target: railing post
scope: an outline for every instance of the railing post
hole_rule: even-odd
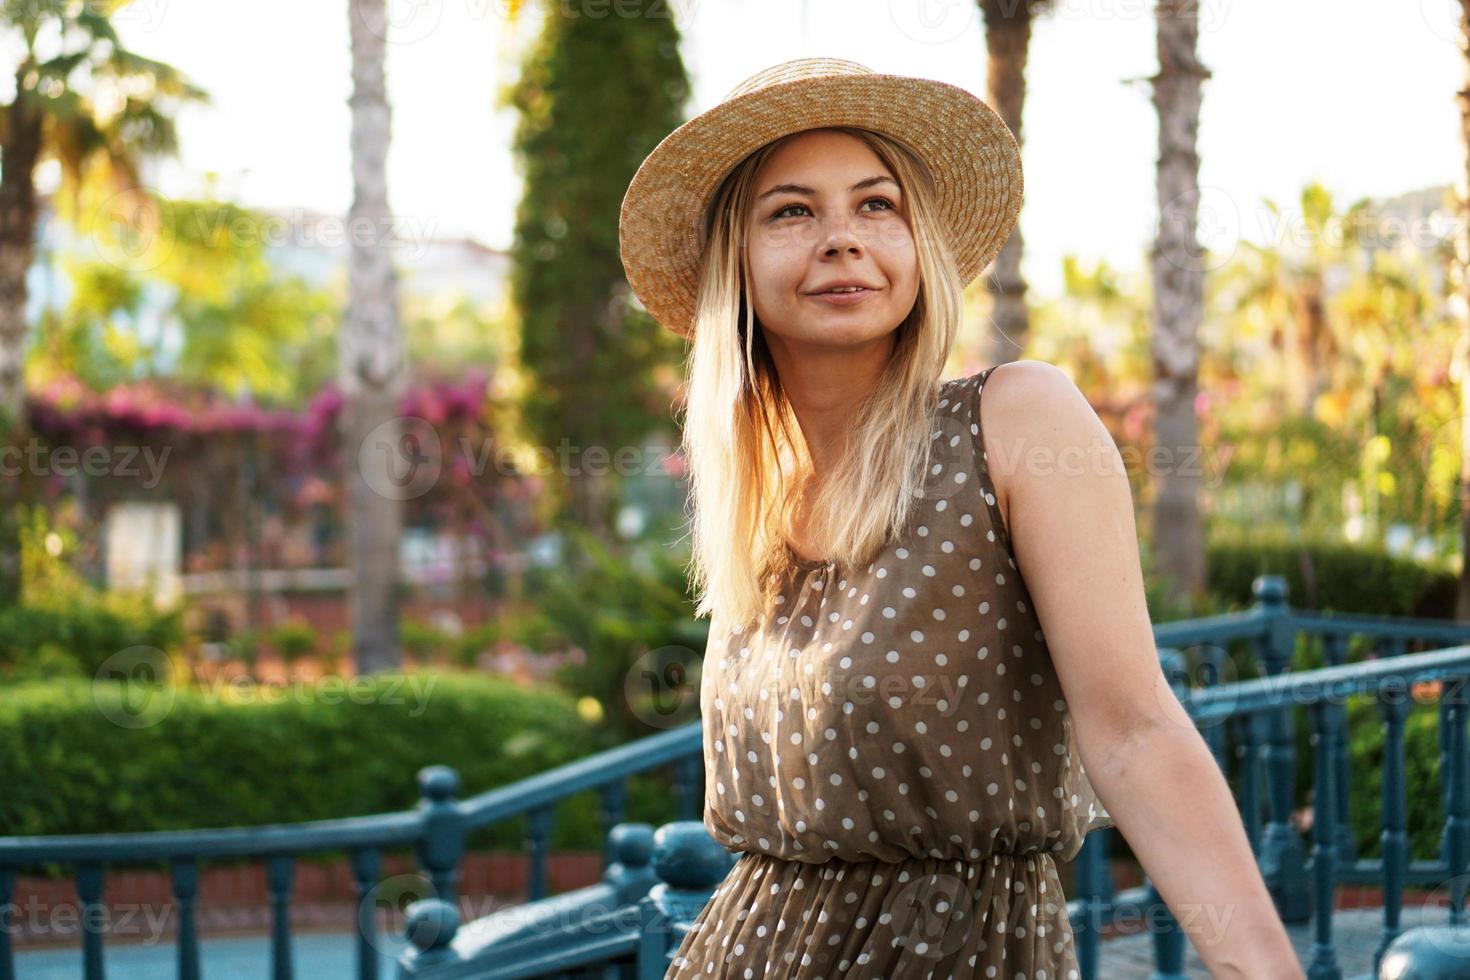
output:
[[[710,837],[702,822],[697,820],[678,820],[660,826],[654,836],[653,864],[660,880],[639,903],[641,937],[639,942],[637,975],[640,980],[660,980],[668,971],[672,954],[680,946],[689,926],[696,920],[713,895],[714,889],[729,873],[737,856]]]
[[[1338,964],[1332,936],[1335,890],[1336,754],[1334,750],[1336,722],[1331,705],[1316,699],[1309,706],[1313,731],[1314,759],[1313,873],[1315,916],[1315,934],[1308,974],[1310,980],[1342,980],[1342,972]]]
[[[1150,980],[1186,980],[1183,965],[1187,937],[1152,879],[1148,878],[1145,912],[1154,954],[1154,969]],[[1188,699],[1188,674],[1183,655],[1176,649],[1160,650],[1161,667],[1176,696],[1182,699]]]
[[[1081,924],[1073,930],[1081,980],[1096,980],[1100,973],[1101,930],[1113,898],[1109,869],[1109,829],[1103,829],[1087,835],[1076,858],[1074,876],[1074,886],[1082,903],[1083,917]]]
[[[1467,678],[1455,678],[1445,682],[1440,690],[1447,705],[1446,714],[1449,725],[1446,765],[1441,771],[1447,774],[1448,801],[1444,840],[1444,851],[1447,867],[1450,897],[1449,923],[1452,927],[1465,925],[1464,907],[1466,895],[1466,865],[1470,858],[1470,780],[1467,771],[1467,713],[1466,704]]]
[[[675,789],[677,812],[680,820],[702,820],[705,772],[702,754],[695,754],[678,759],[673,763],[675,774]]]
[[[1383,831],[1381,837],[1384,921],[1380,942],[1374,954],[1373,967],[1376,975],[1388,949],[1401,932],[1402,892],[1406,874],[1409,849],[1406,828],[1406,781],[1404,728],[1411,701],[1406,690],[1395,696],[1395,686],[1388,686],[1378,691],[1378,703],[1383,715],[1382,808]]]
[[[290,925],[290,910],[291,894],[294,881],[295,861],[291,854],[269,856],[266,861],[268,896],[272,920],[271,955],[273,980],[292,980],[293,974],[292,944]]]
[[[200,980],[200,957],[195,910],[198,891],[198,867],[196,859],[189,857],[174,860],[170,865],[178,914],[178,940],[177,944],[178,962],[177,974],[178,980]]]
[[[548,862],[551,834],[554,824],[555,810],[550,806],[542,806],[526,812],[526,847],[530,862],[529,897],[531,901],[538,901],[548,896]]]
[[[604,841],[602,862],[604,872],[614,861],[613,828],[622,823],[626,808],[627,788],[623,780],[603,785],[599,789],[600,817],[600,827]]]
[[[421,797],[419,808],[424,814],[423,829],[416,846],[418,858],[433,887],[435,897],[457,908],[456,888],[459,862],[463,854],[466,833],[464,819],[455,799],[460,787],[458,773],[449,766],[433,765],[421,769],[417,776]]]
[[[1261,759],[1265,725],[1260,713],[1253,712],[1248,714],[1232,716],[1237,743],[1236,752],[1240,767],[1239,809],[1250,844],[1259,862],[1263,845],[1260,813]]]
[[[374,848],[359,848],[352,852],[351,859],[357,903],[356,949],[358,980],[379,980],[379,959],[377,940],[377,914],[373,894],[381,869],[381,854]]]
[[[16,910],[13,903],[15,871],[8,867],[0,867],[0,980],[15,980],[14,956],[10,938],[13,929],[18,928],[15,918]]]
[[[1268,820],[1261,853],[1261,870],[1284,923],[1304,923],[1311,916],[1311,897],[1305,866],[1305,847],[1291,820],[1295,799],[1295,752],[1292,706],[1288,704],[1267,713],[1268,738],[1265,751],[1268,786]],[[1266,636],[1254,642],[1266,676],[1278,676],[1289,670],[1297,632],[1287,599],[1287,585],[1283,576],[1258,576],[1253,584],[1256,606],[1267,619]]]
[[[1329,708],[1337,735],[1334,742],[1335,788],[1336,793],[1337,863],[1350,869],[1357,860],[1357,849],[1353,834],[1350,813],[1350,767],[1347,734],[1347,705],[1333,703]],[[1347,638],[1337,634],[1323,636],[1324,661],[1327,666],[1339,666],[1347,662]]]
[[[106,910],[103,903],[104,881],[103,869],[99,863],[88,861],[76,867],[76,884],[82,912],[83,946],[83,964],[85,980],[103,980],[104,972],[102,940]]]

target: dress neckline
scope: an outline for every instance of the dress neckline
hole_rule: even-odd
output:
[[[803,557],[791,547],[790,542],[783,540],[783,548],[789,559],[797,566],[803,569],[809,569],[828,566],[832,564],[832,559],[811,559]]]

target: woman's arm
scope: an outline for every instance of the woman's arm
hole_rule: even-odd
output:
[[[1082,763],[1103,803],[1211,973],[1219,979],[1294,980],[1305,976],[1261,875],[1227,783],[1205,741],[1168,684],[1159,663],[1146,604],[1130,490],[1120,454],[1105,426],[1070,379],[1055,366],[1039,361],[1020,361],[993,369],[981,400],[987,461],[1023,579],[1031,595],[1072,717]]]

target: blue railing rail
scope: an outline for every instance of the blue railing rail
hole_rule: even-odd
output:
[[[672,765],[677,810],[683,819],[697,818],[703,805],[701,724],[697,721],[459,801],[459,776],[446,766],[428,766],[417,775],[421,799],[414,810],[344,819],[235,828],[115,834],[0,837],[0,919],[13,907],[15,877],[20,870],[49,863],[71,867],[79,901],[84,978],[104,979],[105,867],[151,861],[169,862],[178,930],[176,975],[183,980],[199,980],[201,955],[196,919],[200,861],[259,860],[265,865],[271,917],[270,954],[272,979],[289,980],[294,974],[289,910],[296,863],[302,853],[348,852],[359,906],[355,924],[357,978],[379,980],[375,890],[380,885],[383,852],[412,847],[434,896],[455,903],[459,867],[468,833],[498,821],[526,816],[526,847],[531,859],[530,898],[546,898],[548,846],[556,803],[581,792],[599,792],[605,867],[613,860],[611,828],[622,822],[627,779]],[[17,978],[10,928],[0,920],[0,980]]]
[[[1470,719],[1470,644],[1221,685],[1211,689],[1176,690],[1195,724],[1212,732],[1235,722],[1242,741],[1237,751],[1245,786],[1263,777],[1263,757],[1279,750],[1266,720],[1287,720],[1298,707],[1309,713],[1313,757],[1311,855],[1303,864],[1309,883],[1306,906],[1315,930],[1308,975],[1314,979],[1343,977],[1332,931],[1338,885],[1372,880],[1382,884],[1384,921],[1373,957],[1374,975],[1404,930],[1402,889],[1415,881],[1444,887],[1447,893],[1446,927],[1462,925],[1470,850],[1470,756],[1467,752],[1467,723]],[[1069,902],[1084,980],[1098,977],[1100,927],[1126,914],[1130,920],[1163,924],[1153,931],[1156,976],[1182,976],[1186,937],[1151,882],[1109,898],[1097,882],[1098,848],[1105,845],[1108,830],[1088,836],[1082,852],[1094,851],[1078,879],[1080,897]],[[1382,784],[1382,857],[1341,864],[1341,840],[1351,829],[1342,819],[1346,785],[1339,764],[1346,739],[1346,702],[1351,695],[1372,698],[1380,708],[1385,739]],[[1438,709],[1446,816],[1439,858],[1411,860],[1407,823],[1407,773],[1405,765],[1405,721],[1415,702],[1412,687],[1441,681]],[[1263,838],[1300,840],[1295,827],[1284,820],[1262,827],[1247,810],[1245,823],[1253,846],[1266,872]],[[1449,940],[1438,938],[1422,945],[1431,952],[1442,952]],[[1284,898],[1280,885],[1271,888],[1279,910]],[[1225,771],[1228,759],[1216,750],[1216,761]],[[1271,814],[1286,814],[1289,798]],[[1252,805],[1243,792],[1237,800],[1244,808]]]
[[[87,980],[103,977],[101,915],[106,865],[160,859],[171,863],[179,917],[178,976],[198,978],[200,953],[193,913],[200,860],[255,859],[265,862],[272,913],[271,954],[273,978],[292,977],[289,911],[296,860],[303,852],[348,851],[360,901],[357,930],[358,978],[377,978],[373,913],[369,899],[378,882],[383,851],[412,846],[436,896],[455,904],[458,870],[469,832],[496,822],[525,817],[531,900],[547,897],[547,851],[558,802],[585,791],[599,793],[605,867],[611,860],[611,829],[623,821],[628,778],[665,767],[672,767],[678,816],[685,821],[699,820],[703,805],[703,755],[699,720],[472,797],[458,800],[459,779],[452,769],[434,765],[419,772],[420,804],[411,811],[339,820],[215,830],[27,838],[0,837],[0,910],[10,906],[16,870],[45,862],[72,866],[83,913],[83,962]],[[1228,675],[1230,644],[1245,642],[1266,678],[1288,671],[1299,632],[1320,638],[1328,665],[1344,663],[1352,637],[1368,638],[1395,660],[1413,644],[1470,642],[1470,624],[1296,612],[1287,605],[1285,579],[1265,575],[1254,582],[1255,605],[1243,612],[1156,625],[1154,633],[1165,662],[1189,690],[1195,687],[1181,650],[1200,649],[1206,690]],[[1243,780],[1242,812],[1285,920],[1306,921],[1308,882],[1302,845],[1290,823],[1296,751],[1284,710],[1251,712],[1242,760],[1264,774],[1266,793],[1259,793],[1259,777]],[[1079,888],[1098,909],[1123,907],[1106,874],[1106,832],[1090,835],[1080,857]],[[1357,862],[1347,825],[1346,802],[1339,793],[1333,824],[1339,881],[1377,879],[1379,862]],[[0,980],[16,977],[8,930],[0,928]],[[1415,861],[1403,870],[1407,881],[1432,880],[1444,863]],[[1211,724],[1205,734],[1219,759],[1224,750],[1226,725]],[[1347,753],[1340,739],[1334,751],[1338,785],[1345,785]],[[1453,738],[1441,738],[1442,756],[1451,756]]]
[[[1433,928],[1404,929],[1402,897],[1408,866],[1404,720],[1414,701],[1413,686],[1442,681],[1439,702],[1448,724],[1449,757],[1445,855],[1431,869],[1449,893],[1446,927],[1462,924],[1470,844],[1470,757],[1466,727],[1470,712],[1470,645],[1231,683],[1204,690],[1177,690],[1195,725],[1203,729],[1242,719],[1241,732],[1254,733],[1240,753],[1257,779],[1264,770],[1252,761],[1270,748],[1262,726],[1249,721],[1302,708],[1310,715],[1314,750],[1312,853],[1306,864],[1311,880],[1313,940],[1307,974],[1314,979],[1343,977],[1332,933],[1336,889],[1343,881],[1337,861],[1336,805],[1341,793],[1334,761],[1343,733],[1340,714],[1350,696],[1375,698],[1383,715],[1386,735],[1383,789],[1383,858],[1373,862],[1384,888],[1384,924],[1373,958],[1375,976],[1386,955],[1445,959],[1466,951],[1465,930],[1435,935]],[[601,894],[593,894],[597,915],[566,916],[540,934],[538,943],[522,929],[516,938],[529,955],[512,945],[472,941],[451,945],[458,923],[453,910],[441,905],[411,910],[411,919],[433,925],[416,945],[429,956],[407,958],[405,974],[419,980],[512,980],[531,977],[571,977],[594,965],[615,963],[621,974],[651,980],[664,976],[685,933],[722,876],[721,850],[697,820],[665,824],[654,837],[664,841],[651,860],[660,880],[638,904],[638,919],[611,926],[613,908]],[[1184,977],[1185,934],[1151,882],[1109,897],[1097,885],[1109,830],[1090,835],[1083,847],[1074,888],[1081,896],[1067,903],[1084,979],[1103,975],[1099,937],[1102,927],[1122,917],[1151,923],[1156,977]]]
[[[1244,612],[1157,625],[1155,632],[1162,663],[1186,705],[1220,704],[1238,695],[1242,709],[1221,715],[1217,706],[1202,714],[1198,722],[1222,769],[1226,768],[1227,735],[1235,733],[1234,759],[1242,770],[1239,799],[1250,838],[1284,920],[1300,922],[1311,916],[1311,895],[1320,888],[1311,880],[1327,863],[1307,859],[1304,845],[1291,820],[1295,794],[1296,745],[1287,704],[1252,704],[1249,692],[1287,679],[1300,638],[1320,644],[1326,668],[1289,677],[1306,678],[1335,669],[1360,674],[1371,688],[1375,676],[1402,680],[1422,665],[1408,658],[1410,646],[1470,641],[1470,625],[1438,620],[1298,612],[1288,607],[1284,579],[1266,575],[1254,582],[1255,605]],[[1112,892],[1107,855],[1110,836],[1106,831],[1090,835],[1078,857],[1069,914],[1078,935],[1085,977],[1097,977],[1100,928],[1127,913],[1168,912],[1151,883],[1116,896]],[[1339,792],[1313,801],[1333,808],[1334,820],[1316,820],[1316,832],[1325,829],[1334,851],[1333,884],[1379,881],[1385,873],[1383,861],[1358,861],[1348,819],[1346,794]],[[651,947],[670,954],[701,905],[699,884],[662,876],[680,898],[660,906],[651,896],[643,902],[648,925],[659,926],[659,936],[642,935],[640,943],[644,958]],[[450,959],[463,969],[442,976],[532,976],[487,949],[478,974],[472,944]],[[1345,786],[1348,763],[1341,705],[1327,704],[1324,709],[1339,734],[1313,761],[1316,766],[1328,760],[1337,786]],[[1403,882],[1443,881],[1453,862],[1444,856],[1440,861],[1407,861]],[[1243,644],[1261,678],[1226,684],[1231,646]],[[1183,935],[1163,932],[1154,947],[1162,975],[1169,975],[1164,965],[1183,954]],[[1373,661],[1345,666],[1353,639],[1365,641]],[[573,942],[562,963],[588,965],[588,949]],[[667,958],[641,966],[644,977],[662,976]],[[1183,653],[1197,650],[1207,671],[1190,670]],[[411,975],[436,978],[442,974],[429,969]],[[1448,754],[1454,749],[1448,736],[1440,741]],[[1422,680],[1434,678],[1430,672],[1413,675]],[[1454,788],[1445,784],[1447,803]],[[1447,821],[1444,841],[1452,839]],[[681,922],[680,908],[690,911]],[[449,940],[440,934],[441,949]]]

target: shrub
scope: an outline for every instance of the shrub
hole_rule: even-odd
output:
[[[488,677],[425,671],[399,675],[377,674],[346,681],[279,686],[159,687],[153,693],[168,708],[153,724],[135,728],[139,692],[119,682],[72,679],[16,685],[0,701],[0,770],[14,774],[0,798],[0,829],[15,835],[121,832],[252,825],[346,817],[412,808],[418,799],[414,773],[427,764],[448,764],[460,772],[463,796],[499,787],[609,747],[609,735],[579,719],[571,700],[555,692],[525,689]],[[595,792],[559,804],[553,847],[600,850]],[[667,820],[674,816],[666,780],[661,772],[631,781],[628,819]],[[521,821],[509,821],[471,836],[475,847],[519,848],[523,844]]]

